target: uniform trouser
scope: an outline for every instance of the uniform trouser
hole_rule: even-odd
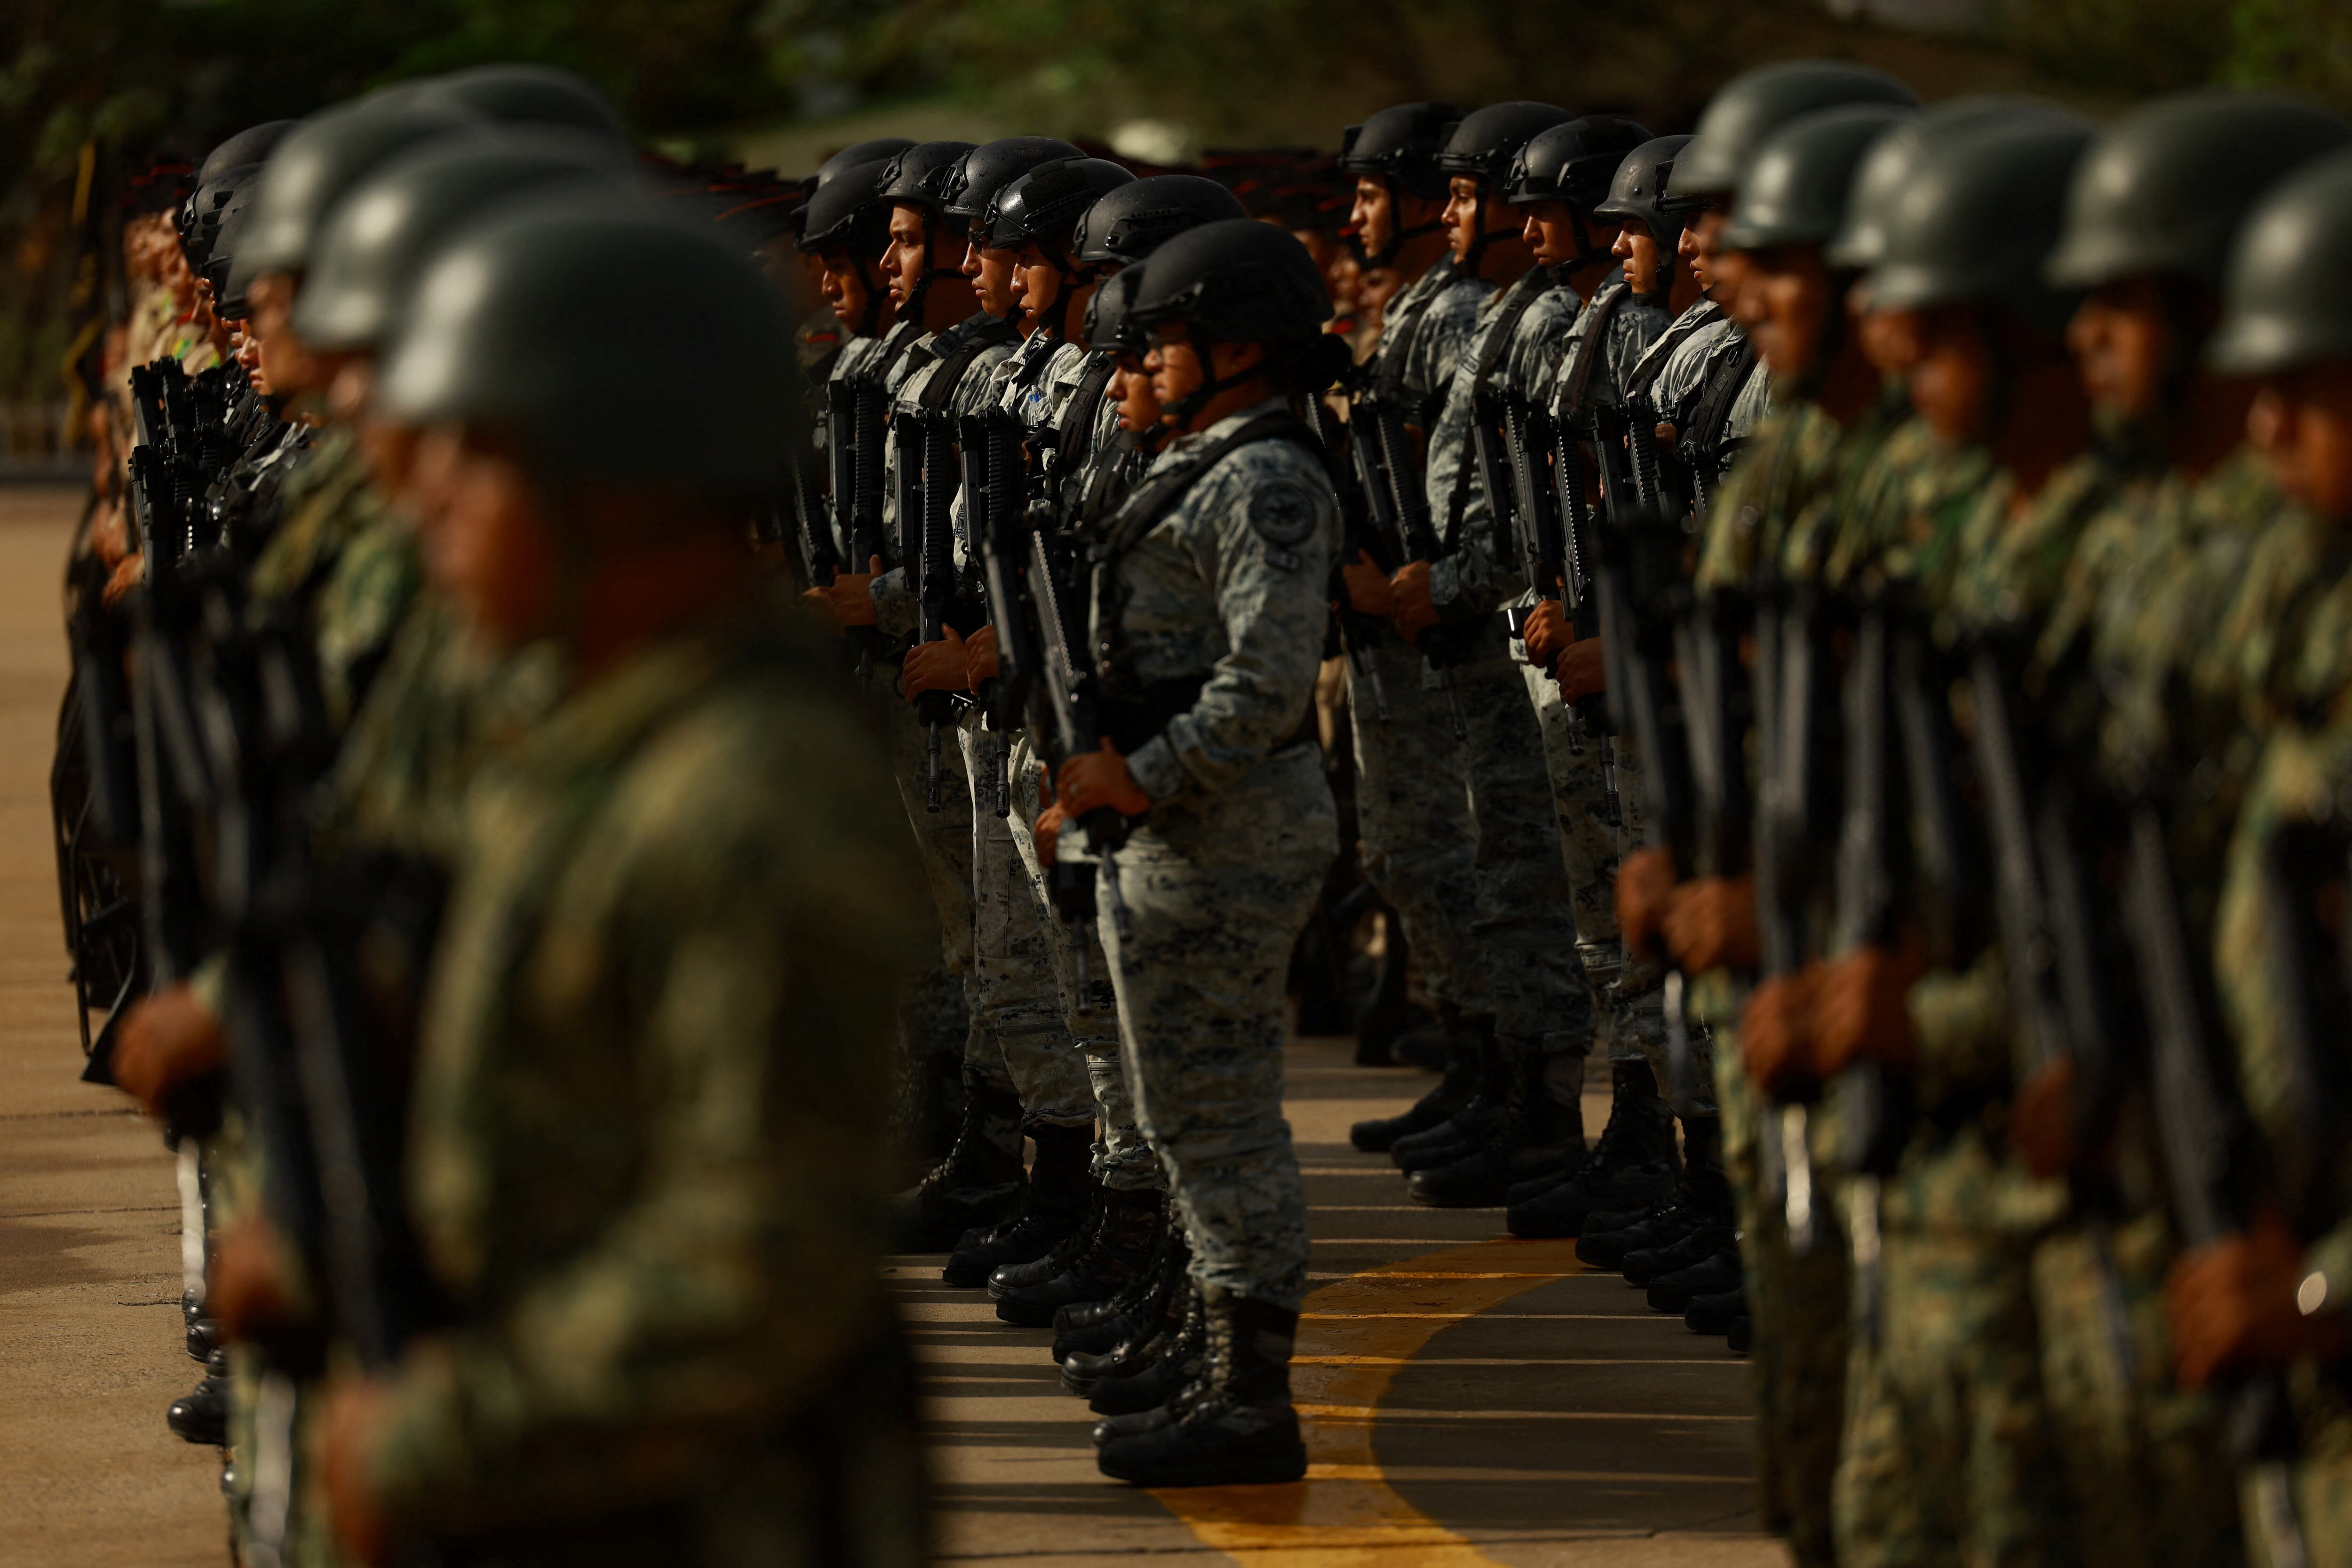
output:
[[[1009,758],[1012,837],[1043,919],[1068,1033],[1081,1055],[1101,1124],[1092,1173],[1108,1187],[1122,1191],[1156,1191],[1164,1184],[1160,1166],[1139,1128],[1122,1057],[1111,971],[1095,921],[1066,920],[1054,906],[1034,834],[1040,805],[1040,765],[1024,732],[1014,734]]]
[[[2043,1238],[2032,1256],[2032,1286],[2040,1328],[2043,1385],[2074,1516],[2078,1521],[2077,1552],[2087,1568],[2147,1564],[2175,1568],[2227,1568],[2243,1559],[2234,1479],[2215,1401],[2176,1385],[2161,1293],[2165,1276],[2177,1253],[2168,1219],[2159,1210],[2119,1224],[2080,1218]]]
[[[1486,967],[1472,946],[1471,929],[1477,914],[1476,833],[1462,753],[1444,689],[1428,679],[1422,656],[1391,634],[1367,637],[1354,651],[1378,669],[1388,716],[1382,720],[1369,688],[1351,662],[1349,714],[1357,766],[1356,795],[1360,858],[1365,877],[1397,914],[1432,995],[1473,1015],[1495,1011]]]
[[[1065,1127],[1093,1126],[1097,1107],[1086,1060],[1064,1016],[1064,990],[1057,979],[1046,913],[1016,843],[1010,816],[997,816],[998,784],[1008,764],[1012,736],[982,729],[969,718],[955,730],[972,791],[967,801],[972,830],[973,1029],[996,1043],[1021,1100],[1025,1124]]]
[[[1907,1189],[1905,1217],[1892,1221],[1893,1197],[1876,1205],[1877,1217],[1850,1214],[1848,1232],[1877,1237],[1878,1254],[1870,1293],[1877,1308],[1853,1326],[1847,1376],[1847,1414],[1833,1500],[1839,1568],[1918,1568],[1922,1565],[2053,1564],[2074,1561],[2074,1532],[2042,1389],[2031,1275],[2033,1238],[1970,1218],[1981,1197],[2005,1179],[1967,1131],[1933,1146],[1915,1142],[1887,1186]],[[1855,1182],[1848,1189],[1857,1204],[1868,1203],[1872,1184]]]
[[[1227,788],[1208,795],[1188,792],[1157,807],[1113,862],[1130,926],[1123,937],[1107,904],[1098,920],[1113,972],[1129,1072],[1142,1130],[1167,1169],[1171,1190],[1191,1237],[1192,1278],[1295,1310],[1305,1293],[1308,1247],[1305,1193],[1282,1106],[1285,988],[1292,949],[1336,853],[1336,814],[1315,746],[1296,744],[1275,752]]]
[[[898,692],[896,673],[878,665],[869,679],[869,690],[883,717],[894,776],[908,816],[920,859],[940,920],[946,969],[963,982],[968,1015],[964,1069],[971,1079],[993,1089],[1017,1091],[994,1037],[986,1033],[979,1012],[974,945],[972,798],[961,744],[951,733],[942,737],[937,812],[929,809],[928,728]]]
[[[1521,667],[1499,649],[1449,668],[1466,733],[1462,752],[1475,833],[1474,945],[1486,959],[1497,1037],[1538,1055],[1585,1054],[1600,1029],[1595,999],[1582,963],[1570,880],[1560,852],[1558,821],[1539,725],[1526,696]]]
[[[1786,1539],[1799,1568],[1828,1568],[1835,1563],[1832,1502],[1843,1419],[1849,1283],[1846,1245],[1831,1202],[1826,1163],[1816,1160],[1810,1246],[1800,1255],[1791,1241],[1784,1183],[1767,1181],[1764,1141],[1780,1135],[1778,1110],[1761,1099],[1745,1074],[1734,1028],[1717,1027],[1713,1032],[1724,1163],[1732,1186],[1753,1336],[1748,1375],[1757,1420],[1760,1513],[1767,1526]]]
[[[1558,826],[1560,855],[1569,881],[1580,950],[1601,1011],[1601,1027],[1611,1061],[1647,1060],[1660,1086],[1669,1085],[1659,974],[1628,975],[1615,912],[1615,873],[1635,825],[1634,806],[1624,792],[1637,784],[1616,741],[1591,727],[1563,701],[1557,683],[1542,670],[1522,662],[1519,667],[1538,722]],[[1611,821],[1612,766],[1617,771],[1615,822]]]

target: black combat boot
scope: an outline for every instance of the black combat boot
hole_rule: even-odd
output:
[[[1389,1152],[1401,1138],[1430,1130],[1451,1118],[1467,1105],[1482,1081],[1484,1037],[1478,1029],[1466,1026],[1459,1009],[1450,1003],[1440,1003],[1440,1026],[1444,1045],[1444,1075],[1439,1083],[1400,1115],[1359,1121],[1350,1129],[1350,1142],[1357,1150],[1372,1152]]]
[[[1288,1389],[1287,1368],[1296,1335],[1297,1312],[1214,1286],[1202,1286],[1208,1347],[1198,1380],[1180,1415],[1157,1429],[1110,1436],[1097,1447],[1098,1468],[1107,1475],[1149,1488],[1288,1483],[1303,1479],[1307,1461]]]
[[[1148,1354],[1130,1358],[1132,1375],[1101,1380],[1088,1398],[1089,1409],[1109,1419],[1095,1427],[1097,1443],[1111,1435],[1143,1430],[1169,1420],[1181,1405],[1183,1394],[1202,1371],[1207,1348],[1207,1318],[1199,1286],[1188,1278],[1181,1291],[1182,1317],[1177,1331]]]
[[[1744,1270],[1735,1238],[1731,1246],[1720,1248],[1685,1268],[1654,1279],[1647,1287],[1647,1301],[1654,1310],[1685,1316],[1698,1298],[1739,1294]]]
[[[1717,1337],[1727,1335],[1735,1324],[1748,1315],[1748,1307],[1743,1288],[1736,1287],[1722,1293],[1694,1295],[1685,1308],[1684,1318],[1686,1328],[1696,1333]]]
[[[982,1287],[997,1267],[1040,1258],[1079,1228],[1086,1216],[1092,1185],[1088,1173],[1092,1150],[1091,1127],[1062,1128],[1040,1124],[1030,1131],[1036,1151],[1020,1207],[1012,1217],[957,1246],[941,1274],[944,1283],[965,1288]]]
[[[206,1375],[190,1393],[173,1402],[166,1413],[167,1426],[176,1436],[187,1443],[218,1447],[226,1446],[229,1392],[226,1349],[215,1348],[206,1363]]]
[[[1501,1205],[1513,1182],[1524,1176],[1526,1165],[1558,1160],[1571,1147],[1580,1150],[1583,1139],[1580,1116],[1581,1058],[1512,1049],[1512,1076],[1502,1119],[1495,1133],[1447,1163],[1414,1171],[1409,1178],[1408,1194],[1418,1203],[1439,1207],[1481,1207]]]
[[[1105,1191],[1091,1241],[1056,1270],[1045,1275],[1043,1264],[1024,1270],[1009,1265],[999,1268],[990,1277],[989,1289],[999,1320],[1022,1327],[1051,1327],[1056,1311],[1064,1306],[1114,1299],[1132,1282],[1143,1277],[1160,1227],[1161,1194],[1149,1190],[1138,1193]]]
[[[901,1245],[912,1252],[941,1252],[952,1249],[969,1230],[993,1226],[1012,1215],[1024,1194],[1019,1100],[1009,1089],[991,1086],[966,1075],[964,1119],[950,1152],[901,1203]]]
[[[1709,1218],[1690,1203],[1687,1193],[1678,1189],[1669,1198],[1639,1214],[1593,1215],[1589,1220],[1576,1247],[1577,1258],[1599,1269],[1618,1269],[1629,1253],[1665,1247],[1692,1233]]]
[[[1043,1254],[1019,1262],[999,1265],[982,1283],[994,1298],[1000,1278],[1023,1283],[1052,1278],[1068,1267],[1095,1242],[1106,1215],[1107,1190],[1089,1174],[1084,1204],[1077,1225]]]
[[[1683,1237],[1655,1247],[1630,1250],[1620,1258],[1620,1270],[1628,1284],[1645,1288],[1707,1261],[1728,1250],[1733,1256],[1736,1268],[1737,1231],[1709,1215]],[[1654,1300],[1651,1304],[1658,1310],[1680,1312],[1682,1306],[1665,1307]]]
[[[1117,1324],[1125,1331],[1117,1342],[1099,1351],[1072,1350],[1060,1360],[1060,1377],[1066,1391],[1087,1399],[1108,1381],[1137,1377],[1180,1346],[1198,1310],[1189,1277],[1164,1277],[1133,1313]]]
[[[1613,1063],[1612,1105],[1608,1121],[1585,1160],[1559,1184],[1513,1204],[1506,1221],[1512,1235],[1530,1238],[1580,1236],[1589,1215],[1633,1210],[1664,1198],[1676,1181],[1678,1166],[1670,1110],[1657,1091],[1654,1075],[1646,1061]]]
[[[1159,1245],[1143,1273],[1111,1301],[1074,1303],[1056,1310],[1054,1321],[1055,1334],[1052,1353],[1057,1363],[1076,1353],[1099,1355],[1129,1340],[1147,1338],[1154,1332],[1164,1310],[1180,1319],[1188,1292],[1189,1245],[1180,1220],[1174,1217],[1171,1202]]]
[[[1454,1162],[1494,1136],[1503,1121],[1514,1079],[1514,1062],[1511,1053],[1493,1037],[1491,1018],[1480,1020],[1477,1090],[1457,1113],[1430,1129],[1399,1138],[1389,1150],[1392,1162],[1405,1173]]]

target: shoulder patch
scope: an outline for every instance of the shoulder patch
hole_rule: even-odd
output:
[[[1297,479],[1285,476],[1266,479],[1255,488],[1249,502],[1249,520],[1254,530],[1268,542],[1286,548],[1305,542],[1316,531],[1318,510],[1316,496],[1307,484]]]

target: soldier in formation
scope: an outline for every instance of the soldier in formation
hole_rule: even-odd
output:
[[[927,1550],[910,1369],[876,1268],[887,1250],[934,1253],[1006,1323],[1051,1328],[1061,1384],[1092,1406],[1103,1473],[1148,1487],[1297,1482],[1308,1461],[1287,1378],[1307,1276],[1307,1208],[1282,1102],[1286,976],[1342,846],[1330,764],[1353,772],[1355,858],[1432,1001],[1444,1071],[1410,1107],[1352,1130],[1425,1205],[1495,1209],[1750,1356],[1764,1516],[1801,1563],[2352,1563],[2343,1477],[2347,1185],[2346,519],[2352,516],[2352,123],[2281,98],[2195,92],[2098,123],[2032,99],[1919,100],[1883,71],[1796,60],[1733,79],[1685,137],[1540,102],[1397,104],[1349,129],[1328,166],[1235,154],[1203,174],[1136,171],[1055,138],[860,142],[800,183],[635,158],[610,105],[563,72],[501,66],[426,79],[229,139],[196,170],[157,170],[124,231],[136,281],[68,601],[76,665],[57,772],[66,905],[96,1076],[163,1117],[181,1153],[189,1352],[209,1366],[172,1426],[232,1455],[224,1488],[248,1561],[918,1561]],[[1344,757],[1320,755],[1317,687],[1338,682]],[[1588,1138],[1580,1104],[1598,1044],[1611,1110]]]

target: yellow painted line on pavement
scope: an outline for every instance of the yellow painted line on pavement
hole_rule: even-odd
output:
[[[1372,1449],[1379,1406],[1397,1372],[1442,1331],[1548,1282],[1582,1273],[1572,1240],[1524,1242],[1496,1240],[1427,1254],[1349,1277],[1312,1293],[1305,1303],[1291,1380],[1310,1463],[1305,1482],[1283,1486],[1159,1489],[1154,1495],[1205,1544],[1229,1553],[1248,1568],[1371,1568],[1397,1563],[1399,1549],[1412,1548],[1414,1568],[1503,1568],[1470,1542],[1418,1510],[1388,1483]]]

